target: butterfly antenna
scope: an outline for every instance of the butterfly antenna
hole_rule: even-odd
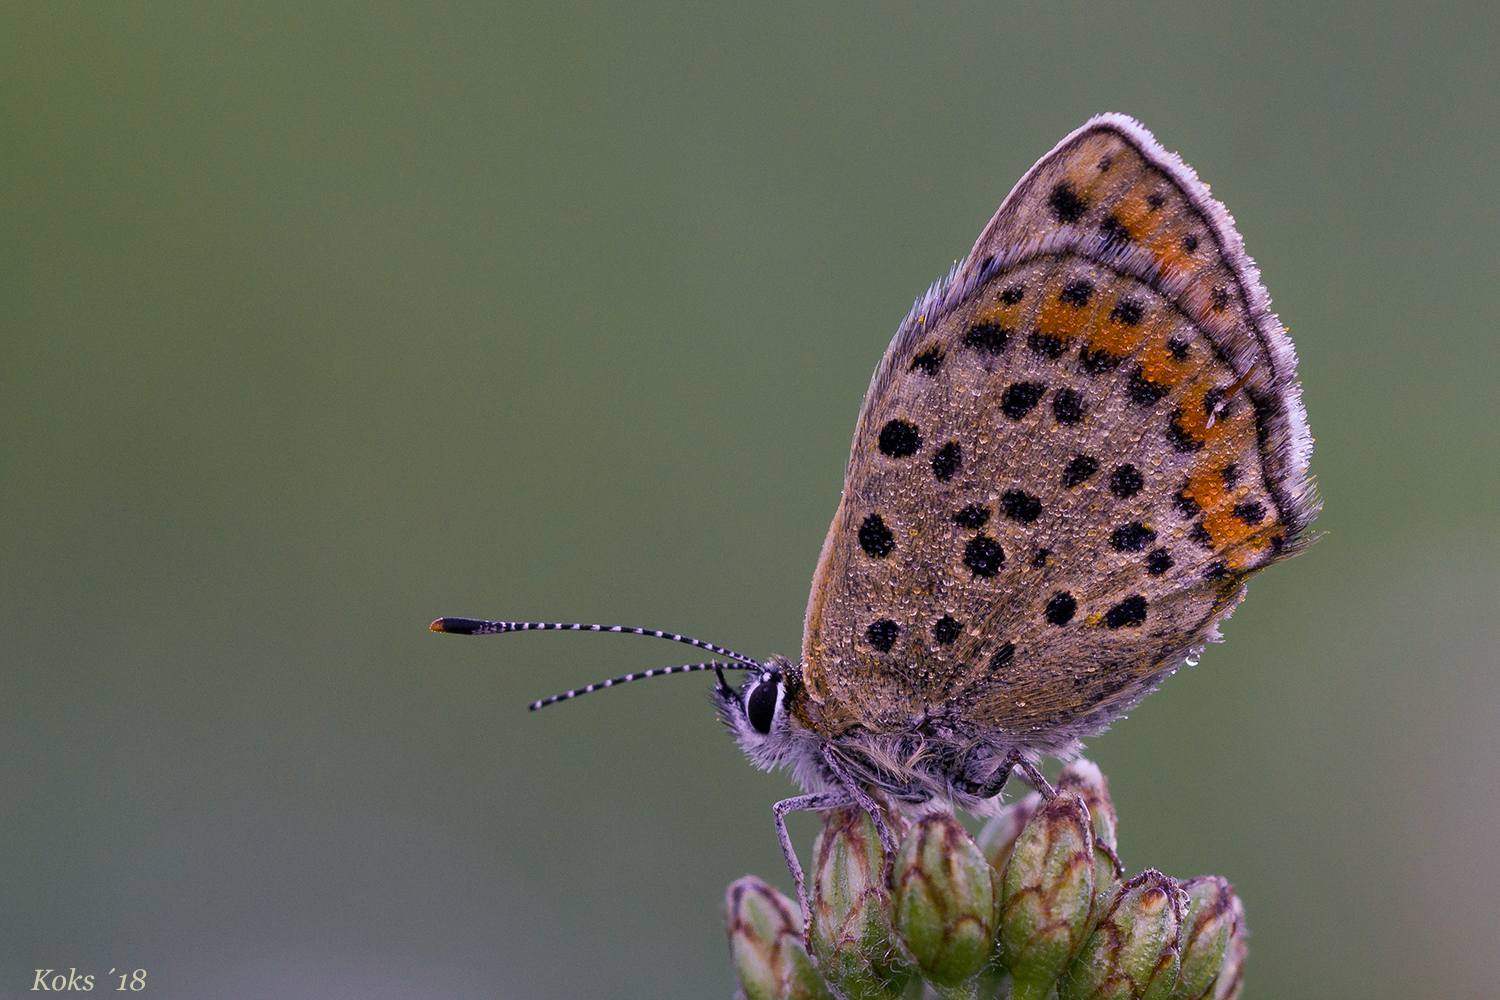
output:
[[[699,648],[735,661],[751,669],[764,669],[755,659],[713,644],[674,633],[636,627],[575,623],[519,622],[501,622],[451,617],[436,619],[430,626],[431,631],[467,635],[490,634],[535,630],[560,630],[622,633],[662,638]]]
[[[740,664],[729,665],[712,662],[706,662],[646,670],[591,684],[534,702],[529,705],[530,710],[535,711],[547,706],[598,690],[638,680],[671,674],[713,670],[718,674],[721,687],[726,686],[722,674],[722,670],[755,670],[761,668]]]

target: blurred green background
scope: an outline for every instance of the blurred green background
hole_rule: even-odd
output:
[[[1327,536],[1306,555],[1258,577],[1219,645],[1089,748],[1113,781],[1127,866],[1229,876],[1247,903],[1254,937],[1246,997],[1493,997],[1500,858],[1500,421],[1497,252],[1500,229],[1500,7],[1477,4],[994,4],[715,8],[683,4],[145,4],[0,7],[0,996],[28,992],[35,968],[147,970],[151,997],[727,997],[734,987],[719,916],[724,886],[750,870],[788,887],[769,811],[790,783],[750,769],[711,716],[705,678],[664,679],[530,715],[528,700],[617,673],[683,661],[665,644],[607,636],[443,637],[425,630],[438,614],[619,622],[680,630],[755,654],[796,653],[811,570],[838,497],[854,417],[872,369],[909,303],[966,250],[1014,181],[1065,133],[1104,109],[1133,113],[1190,162],[1228,205],[1299,348]],[[802,816],[793,832],[808,850],[816,821]]]

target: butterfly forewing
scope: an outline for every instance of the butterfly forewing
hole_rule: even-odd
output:
[[[1070,737],[1105,723],[1204,640],[1241,594],[1244,576],[1293,550],[1314,509],[1305,477],[1305,429],[1291,376],[1290,351],[1227,219],[1190,172],[1127,120],[1103,119],[1076,133],[1040,162],[1009,197],[963,267],[914,309],[878,369],[856,431],[845,490],[816,573],[804,637],[804,675],[824,727],[897,731],[920,719],[971,730],[1054,731]]]

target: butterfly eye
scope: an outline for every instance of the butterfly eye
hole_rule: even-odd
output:
[[[779,684],[774,677],[755,684],[746,701],[746,714],[749,722],[753,729],[763,735],[769,734],[774,717]]]

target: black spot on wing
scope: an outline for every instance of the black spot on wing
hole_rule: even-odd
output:
[[[916,355],[908,369],[912,371],[920,371],[924,374],[930,376],[937,375],[944,357],[939,348],[931,347]]]
[[[990,322],[980,322],[973,325],[967,330],[962,340],[963,345],[985,354],[997,354],[1003,351],[1013,331],[996,323]]]
[[[1052,405],[1054,415],[1059,423],[1071,425],[1080,422],[1083,418],[1085,413],[1082,393],[1075,389],[1065,388],[1059,390],[1054,394]]]
[[[916,453],[921,443],[921,436],[916,426],[908,421],[901,419],[891,419],[881,430],[878,442],[879,451],[890,457],[905,457]]]
[[[1171,386],[1153,382],[1145,378],[1143,370],[1138,367],[1131,375],[1127,390],[1128,396],[1133,403],[1143,406],[1155,405],[1171,391]]]
[[[1265,517],[1265,507],[1257,501],[1248,501],[1236,505],[1233,509],[1233,515],[1240,521],[1249,526],[1255,526],[1261,523]]]
[[[1045,610],[1045,618],[1049,623],[1059,626],[1066,625],[1074,616],[1077,606],[1076,600],[1068,591],[1058,591],[1049,601]]]
[[[1004,552],[999,543],[989,536],[981,534],[976,536],[967,543],[964,553],[963,562],[976,577],[993,577],[998,573],[1004,562]]]
[[[958,620],[949,615],[945,615],[933,624],[932,634],[935,640],[941,645],[948,645],[958,638],[962,631],[962,625]]]
[[[958,442],[950,441],[937,451],[932,460],[932,468],[934,476],[938,479],[944,481],[951,480],[961,467],[962,463],[962,454]]]
[[[1065,285],[1059,294],[1059,302],[1077,308],[1087,306],[1095,289],[1091,280],[1080,278],[1071,281]]]
[[[1116,214],[1111,213],[1100,225],[1099,229],[1107,244],[1119,244],[1128,243],[1131,238],[1126,227]]]
[[[987,507],[975,504],[970,504],[953,515],[953,521],[961,527],[972,529],[982,528],[989,520],[991,512]]]
[[[1168,439],[1175,451],[1185,453],[1201,450],[1204,446],[1204,442],[1195,438],[1183,427],[1181,422],[1184,415],[1181,408],[1177,408],[1171,414],[1168,422],[1167,435]]]
[[[1039,498],[1020,490],[1008,490],[1001,498],[1001,506],[1007,518],[1024,523],[1033,523],[1043,514],[1043,506]]]
[[[1067,224],[1077,223],[1087,211],[1088,201],[1078,194],[1069,183],[1061,182],[1054,187],[1049,195],[1048,204],[1058,221]]]
[[[1140,552],[1156,539],[1156,532],[1150,528],[1137,521],[1123,525],[1115,529],[1111,536],[1111,546],[1119,551]]]
[[[1111,492],[1117,497],[1123,499],[1131,497],[1140,492],[1144,485],[1144,478],[1136,467],[1132,464],[1127,463],[1119,466],[1111,473],[1110,482]]]
[[[872,513],[865,518],[857,532],[858,542],[865,553],[874,558],[884,558],[894,549],[894,536],[879,514]]]
[[[880,619],[872,623],[866,630],[865,635],[869,644],[881,652],[889,652],[893,646],[900,633],[900,626],[891,619]]]
[[[1083,455],[1077,455],[1064,470],[1063,479],[1064,488],[1072,488],[1084,482],[1099,469],[1099,461],[1091,456]]]
[[[1124,298],[1116,303],[1111,312],[1110,319],[1128,326],[1135,326],[1139,324],[1143,316],[1143,305],[1139,300],[1132,298]]]
[[[1080,369],[1086,374],[1092,376],[1098,376],[1113,370],[1119,366],[1124,360],[1122,356],[1113,354],[1102,349],[1092,349],[1086,346],[1080,351]]]
[[[1067,349],[1067,341],[1061,337],[1042,333],[1034,330],[1028,337],[1027,344],[1032,353],[1053,360],[1060,358]]]
[[[1001,397],[1001,412],[1010,419],[1019,420],[1032,410],[1043,396],[1047,387],[1043,382],[1019,382],[1007,386]]]
[[[1147,601],[1143,595],[1133,595],[1113,606],[1106,614],[1104,620],[1106,626],[1112,629],[1139,626],[1145,622],[1147,613]]]

